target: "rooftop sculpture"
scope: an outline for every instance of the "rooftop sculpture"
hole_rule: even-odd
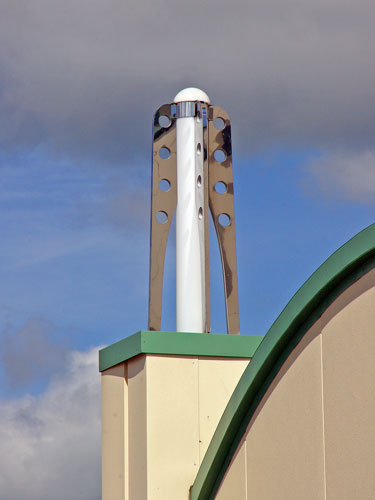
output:
[[[211,105],[208,95],[199,89],[189,88],[178,93],[171,104],[162,105],[154,115],[153,132],[152,201],[148,329],[159,331],[161,326],[162,296],[165,253],[172,220],[176,212],[176,283],[177,331],[200,332],[210,332],[209,233],[209,210],[212,216],[219,244],[223,271],[226,311],[227,330],[228,334],[240,334],[239,319],[234,207],[231,132],[230,118],[221,107]]]

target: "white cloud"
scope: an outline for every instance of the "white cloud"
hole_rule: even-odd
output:
[[[318,184],[321,190],[328,196],[333,194],[351,200],[364,203],[375,204],[375,150],[356,153],[329,153],[312,161],[309,165],[308,170]]]
[[[98,373],[98,348],[86,352],[73,352],[69,355],[65,372],[54,378],[46,392],[36,397],[27,396],[17,399],[0,401],[0,484],[1,498],[8,500],[91,500],[100,500],[100,377]]]

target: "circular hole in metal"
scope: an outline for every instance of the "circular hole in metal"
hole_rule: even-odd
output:
[[[214,157],[216,161],[221,163],[222,162],[226,159],[226,154],[223,150],[219,149],[217,149],[214,153]]]
[[[227,214],[223,213],[219,215],[218,220],[220,225],[224,227],[229,226],[231,219],[229,215]]]
[[[214,125],[217,130],[223,130],[225,126],[225,122],[222,118],[218,117],[214,119]]]
[[[198,218],[201,220],[203,217],[203,210],[201,206],[198,211]]]
[[[167,147],[163,146],[165,147],[160,148],[159,153],[160,158],[167,160],[170,156],[170,151]]]
[[[227,185],[223,182],[220,181],[216,183],[214,187],[215,191],[219,194],[223,194],[227,192]]]
[[[164,211],[158,211],[156,214],[156,218],[157,222],[161,224],[165,224],[168,220],[168,214]]]
[[[197,154],[201,154],[201,149],[202,151],[201,144],[202,143],[198,143],[197,146],[196,150],[197,148]]]
[[[165,115],[161,115],[158,120],[159,124],[162,128],[168,128],[170,126],[171,122],[170,118],[169,117]]]
[[[202,179],[201,175],[198,175],[197,180],[197,186],[200,187],[201,187],[202,183]]]
[[[159,181],[159,189],[164,192],[170,191],[169,190],[171,185],[170,181],[166,179],[163,179]]]

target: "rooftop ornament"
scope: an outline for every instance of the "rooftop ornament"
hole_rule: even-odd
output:
[[[161,326],[162,296],[165,253],[172,219],[176,211],[176,331],[209,333],[211,329],[210,321],[209,210],[214,223],[220,250],[224,282],[227,330],[229,334],[240,334],[235,234],[231,132],[230,118],[222,108],[212,105],[206,93],[196,88],[186,88],[177,94],[172,103],[162,105],[154,115],[153,134],[152,197],[149,300],[148,330],[159,331]]]

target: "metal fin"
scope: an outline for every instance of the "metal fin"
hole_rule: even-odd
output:
[[[222,263],[225,293],[227,329],[229,334],[240,334],[239,317],[238,288],[236,252],[233,182],[231,135],[231,126],[229,116],[222,108],[215,106],[209,106],[208,132],[209,140],[208,152],[209,176],[209,204],[217,235],[220,249]]]
[[[161,327],[162,295],[165,255],[169,232],[176,207],[177,199],[176,147],[176,140],[175,115],[171,104],[165,104],[160,107],[154,115],[153,130],[153,154],[152,187],[151,229],[149,292],[149,309],[148,326],[149,330],[159,331]]]
[[[204,264],[205,268],[205,309],[206,313],[205,324],[205,332],[208,333],[211,331],[211,313],[210,290],[210,274],[209,251],[209,195],[208,197],[209,189],[209,183],[208,176],[209,178],[208,155],[208,123],[209,105],[204,103],[199,103],[200,118],[202,119],[203,125],[203,163],[204,185],[204,227],[205,234],[204,238],[205,242],[205,260]]]

